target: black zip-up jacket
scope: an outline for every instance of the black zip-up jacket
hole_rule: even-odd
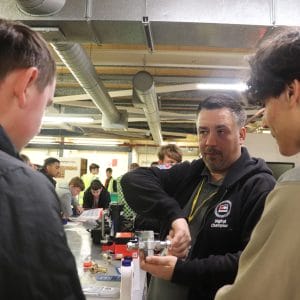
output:
[[[85,299],[80,284],[74,258],[67,244],[66,236],[61,222],[59,202],[52,184],[39,172],[32,169],[19,159],[17,152],[0,125],[0,237],[1,241],[0,248],[0,299],[8,299],[13,300],[18,299],[81,300]]]
[[[109,206],[111,200],[110,197],[110,193],[106,190],[104,186],[102,186],[102,190],[100,194],[97,206],[99,208],[107,209]],[[83,201],[83,208],[93,208],[93,201],[94,203],[93,195],[91,191],[91,187],[90,187],[84,192]]]
[[[270,170],[262,159],[250,158],[247,150],[243,146],[241,156],[231,167],[224,179],[216,195],[209,200],[202,208],[203,220],[189,260],[184,261],[178,260],[173,273],[172,282],[189,286],[189,299],[213,299],[217,289],[226,284],[232,283],[237,273],[239,255],[248,242],[253,228],[259,219],[263,210],[266,197],[275,185],[275,180]],[[161,170],[157,168],[139,168],[124,175],[121,181],[125,199],[136,212],[147,217],[157,217],[164,225],[161,230],[162,234],[161,238],[165,237],[170,228],[171,222],[178,218],[186,217],[182,209],[189,200],[193,192],[201,180],[201,174],[205,167],[204,161],[200,159],[192,162],[186,162],[178,164],[167,170]]]

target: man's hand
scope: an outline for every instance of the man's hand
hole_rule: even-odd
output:
[[[171,241],[171,245],[169,248],[169,254],[173,255],[180,258],[184,258],[187,256],[189,249],[191,241],[191,238],[189,228],[186,219],[182,218],[181,218],[174,220],[171,225],[172,227],[167,238]]]
[[[141,269],[142,269],[156,277],[159,278],[166,280],[171,280],[177,260],[177,257],[173,256],[147,256],[145,260],[143,257],[140,257],[140,265]]]

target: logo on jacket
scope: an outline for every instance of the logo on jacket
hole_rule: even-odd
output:
[[[230,200],[225,200],[218,204],[215,209],[215,215],[220,218],[224,218],[228,216],[230,214],[231,210],[232,204]]]

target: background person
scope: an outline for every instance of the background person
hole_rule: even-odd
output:
[[[169,144],[162,146],[159,148],[158,157],[158,167],[163,168],[169,168],[173,166],[174,164],[182,162],[182,152],[180,148],[177,145],[173,144]]]
[[[106,178],[104,186],[110,194],[111,193],[116,193],[117,191],[117,184],[116,180],[112,177],[112,172],[114,171],[110,167],[106,169]]]
[[[84,192],[90,185],[92,181],[96,179],[100,180],[99,175],[99,171],[100,167],[99,165],[95,163],[91,163],[89,166],[89,173],[83,174],[81,177],[82,181],[83,180],[85,187],[84,191],[82,191],[79,195],[79,202],[82,206],[83,202],[83,198]]]
[[[68,220],[71,216],[75,215],[79,215],[82,211],[83,210],[81,206],[79,205],[78,198],[79,193],[84,190],[84,184],[83,180],[79,177],[75,177],[70,180],[68,184],[64,183],[60,183],[56,189],[57,194],[59,198],[60,202],[61,211],[63,220]]]
[[[84,192],[83,201],[83,209],[101,208],[106,209],[109,207],[110,201],[110,195],[103,185],[99,180],[95,179],[91,183],[90,187]]]
[[[156,166],[153,167],[156,167],[157,167],[161,169],[168,169],[172,167],[174,165],[178,163],[182,162],[182,152],[180,148],[176,145],[174,144],[168,144],[160,147],[157,154],[158,158],[158,162]],[[152,217],[153,218],[148,218],[143,216],[139,214],[136,214],[135,217],[134,222],[134,226],[135,230],[151,230],[157,233],[160,231],[160,225],[161,227],[160,221]],[[151,163],[151,168],[153,165]]]
[[[246,134],[246,130],[244,126],[246,119],[246,113],[238,100],[226,94],[217,94],[207,98],[200,103],[197,118],[197,126],[199,142],[199,148],[203,159],[177,164],[170,169],[162,170],[155,168],[141,168],[125,174],[121,182],[126,199],[135,211],[145,216],[158,218],[164,225],[164,231],[160,232],[163,240],[168,233],[172,244],[168,256],[148,256],[145,261],[141,261],[141,267],[153,275],[149,290],[148,299],[213,299],[217,289],[227,283],[232,283],[237,272],[239,256],[249,240],[251,232],[262,212],[266,196],[276,183],[264,160],[250,157],[246,148],[242,147]],[[188,254],[189,244],[189,232],[191,236],[191,247]]]
[[[299,273],[300,267],[299,249],[300,245],[299,228],[300,222],[299,218],[300,168],[296,167],[281,175],[274,189],[268,196],[262,217],[254,230],[249,243],[241,257],[237,276],[233,285],[224,287],[217,292],[216,300],[249,300],[256,299],[261,300],[270,299],[275,300],[300,299]],[[251,75],[248,84],[248,95],[253,103],[265,105],[264,120],[265,124],[269,127],[278,144],[280,153],[286,156],[291,156],[300,152],[300,32],[298,27],[297,29],[289,30],[274,37],[262,44],[250,61]]]
[[[45,158],[43,166],[41,170],[38,170],[43,174],[44,174],[53,185],[55,188],[56,186],[56,181],[54,178],[59,176],[60,170],[60,162],[57,158],[51,157],[50,157],[46,159]]]
[[[83,180],[85,187],[85,191],[88,188],[93,180],[98,179],[99,181],[99,171],[100,167],[99,165],[95,163],[91,163],[89,167],[89,173],[87,173],[81,176],[81,179]]]
[[[61,223],[59,202],[53,186],[44,176],[28,167],[20,160],[18,153],[40,130],[42,118],[47,106],[51,105],[55,88],[55,62],[44,40],[37,32],[22,24],[1,19],[0,24],[0,166],[0,201],[1,205],[0,216],[0,259],[1,263],[0,274],[0,299],[85,299],[80,284],[74,258],[68,246],[64,230]]]

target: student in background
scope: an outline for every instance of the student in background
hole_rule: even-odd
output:
[[[79,177],[75,177],[70,180],[68,184],[64,183],[59,183],[57,188],[56,189],[57,194],[59,198],[60,202],[61,211],[63,220],[68,220],[71,216],[75,215],[79,215],[82,211],[83,210],[81,206],[79,205],[78,198],[79,193],[84,190],[84,184],[83,180]]]
[[[89,187],[92,181],[96,179],[99,179],[99,169],[100,169],[99,165],[95,163],[91,163],[89,167],[89,173],[82,175],[81,178],[83,181],[85,186],[85,190]]]
[[[160,169],[168,169],[175,165],[176,164],[182,162],[182,152],[180,148],[176,145],[174,144],[166,144],[168,145],[161,146],[159,149],[158,154],[157,152],[158,160],[157,165],[154,165],[154,167],[158,167]],[[139,214],[136,214],[134,222],[134,228],[137,230],[152,230],[156,232],[160,232],[160,223],[157,219],[148,217],[145,217]],[[153,167],[152,163],[150,167]]]
[[[177,145],[173,144],[166,144],[168,145],[161,146],[157,155],[158,155],[158,167],[161,168],[169,168],[173,166],[174,164],[182,162],[182,152],[180,148]]]
[[[240,259],[238,271],[234,284],[225,286],[218,291],[215,300],[263,300],[267,299],[278,300],[292,300],[300,299],[300,287],[299,283],[300,267],[300,237],[299,233],[300,223],[299,213],[300,205],[300,168],[296,167],[281,175],[274,189],[268,196],[262,217],[252,233],[251,238]],[[287,30],[261,44],[255,55],[250,60],[250,78],[248,82],[248,95],[251,102],[256,105],[260,104],[265,107],[263,121],[270,129],[271,133],[276,139],[281,154],[287,156],[295,155],[300,152],[300,29],[296,28]]]
[[[102,184],[99,180],[95,179],[91,183],[89,188],[84,192],[83,201],[83,209],[101,208],[106,209],[109,207],[110,199],[110,195],[109,193]]]
[[[53,157],[50,157],[46,159],[45,158],[43,166],[41,170],[38,170],[43,174],[44,174],[53,185],[55,188],[56,186],[56,180],[53,178],[58,177],[58,176],[60,172],[60,161],[57,159]]]
[[[111,169],[110,167],[106,169],[106,178],[105,185],[104,185],[108,192],[110,193],[117,192],[117,184],[116,180],[112,177],[112,171],[113,173],[112,167]]]
[[[51,105],[54,96],[56,67],[54,59],[44,39],[35,31],[20,23],[0,19],[0,26],[0,130],[0,201],[1,205],[0,214],[0,235],[1,239],[0,250],[0,299],[72,299],[81,300],[85,299],[81,287],[74,258],[68,246],[60,215],[59,201],[53,186],[43,175],[27,167],[20,159],[18,153],[40,131],[42,119],[47,106]]]

